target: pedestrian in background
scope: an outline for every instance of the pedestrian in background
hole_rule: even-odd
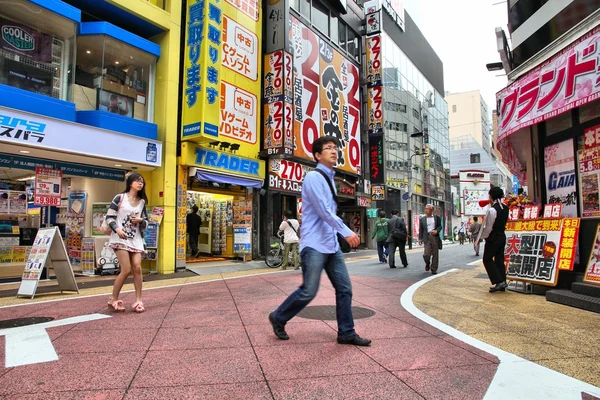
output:
[[[147,199],[144,178],[138,172],[133,172],[126,177],[126,189],[121,193],[115,196],[104,219],[112,231],[109,241],[109,246],[115,251],[120,267],[120,272],[115,281],[112,294],[108,302],[108,307],[115,311],[126,311],[123,301],[119,299],[120,292],[125,281],[133,270],[135,294],[135,301],[132,306],[133,310],[139,313],[146,311],[142,302],[142,270],[141,266],[142,254],[145,253],[143,235],[143,230],[147,229],[148,221],[146,209]]]
[[[296,270],[300,268],[298,250],[299,240],[299,233],[300,225],[297,219],[293,219],[293,213],[288,209],[284,214],[283,220],[279,227],[279,231],[284,231],[284,247],[283,262],[281,269],[285,270],[288,266],[289,252],[292,251],[293,262]]]
[[[469,232],[471,236],[473,239],[474,246],[475,256],[479,256],[480,245],[478,241],[479,237],[478,237],[481,227],[481,223],[478,222],[478,218],[479,217],[475,216],[473,218],[473,222],[469,228]]]
[[[489,292],[503,291],[507,288],[506,277],[506,272],[504,260],[504,253],[506,242],[505,228],[508,220],[509,212],[508,207],[503,204],[501,200],[504,196],[503,190],[498,187],[494,187],[489,190],[490,207],[485,215],[481,239],[485,239],[483,262],[490,280],[494,286],[490,287]],[[479,240],[477,240],[475,245],[479,245]]]
[[[439,262],[439,251],[442,245],[441,241],[440,234],[442,228],[441,223],[441,219],[438,215],[433,215],[433,207],[430,203],[425,206],[425,213],[426,215],[420,218],[419,245],[424,244],[424,253],[423,257],[425,262],[425,272],[430,270],[433,275],[437,274]]]
[[[388,223],[389,219],[386,216],[386,212],[383,210],[379,210],[379,217],[375,224],[375,228],[371,234],[371,238],[375,238],[377,242],[377,247],[379,259],[380,263],[387,263],[388,243],[387,244],[388,234]]]
[[[200,230],[201,222],[202,224],[201,218],[198,214],[198,210],[199,210],[197,205],[193,205],[191,212],[187,214],[186,219],[186,228],[188,236],[188,240],[192,257],[197,257],[199,252],[198,249],[198,242]]]
[[[459,227],[458,232],[459,241],[460,245],[463,245],[465,241],[466,229],[464,222],[461,222],[461,226]]]
[[[389,250],[389,264],[390,268],[396,268],[395,263],[395,257],[396,249],[399,249],[401,261],[405,269],[408,265],[405,249],[407,237],[407,230],[406,225],[403,219],[399,217],[399,211],[395,208],[392,212],[392,218],[388,222],[388,230],[389,234],[387,239]]]
[[[325,270],[335,290],[336,298],[336,317],[338,326],[337,343],[364,346],[370,345],[371,341],[360,337],[355,331],[351,306],[352,302],[352,286],[342,251],[340,249],[338,233],[353,247],[357,247],[361,240],[337,215],[337,196],[335,192],[333,179],[335,174],[334,167],[337,163],[339,150],[339,142],[334,136],[322,136],[313,142],[312,147],[314,157],[318,163],[315,169],[305,176],[302,188],[303,220],[300,247],[301,262],[303,267],[303,284],[283,302],[269,317],[275,335],[281,340],[290,340],[285,330],[286,323],[308,305],[317,294],[322,271]]]

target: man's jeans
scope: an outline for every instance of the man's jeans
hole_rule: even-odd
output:
[[[303,284],[283,302],[275,312],[273,316],[276,322],[284,325],[313,300],[317,293],[323,268],[327,274],[336,292],[336,314],[338,326],[338,338],[347,339],[355,335],[353,316],[351,308],[352,298],[352,288],[342,251],[338,250],[336,254],[325,254],[318,252],[312,248],[306,246],[301,253],[301,263],[303,267]]]
[[[379,259],[380,262],[386,262],[385,257],[388,253],[388,246],[387,241],[383,240],[377,242],[377,247]]]

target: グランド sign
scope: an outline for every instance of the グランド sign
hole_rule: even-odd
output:
[[[514,221],[508,222],[506,232],[507,240],[505,250],[505,264],[507,268],[507,279],[512,280],[519,280],[549,286],[556,286],[559,270],[572,270],[576,254],[576,247],[580,224],[580,218],[565,218],[563,219],[523,221]]]

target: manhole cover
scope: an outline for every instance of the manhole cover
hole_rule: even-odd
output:
[[[0,320],[0,329],[12,328],[31,325],[47,322],[54,320],[54,317],[30,317],[26,318],[21,318],[6,320]]]
[[[297,316],[307,319],[322,320],[336,320],[336,306],[306,306]],[[354,319],[361,319],[368,318],[375,315],[375,311],[366,308],[358,307],[351,307]]]

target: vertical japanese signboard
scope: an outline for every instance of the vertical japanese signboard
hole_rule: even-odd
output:
[[[385,176],[384,156],[383,141],[383,134],[377,135],[369,135],[369,147],[370,169],[370,180],[372,184],[381,184],[386,183]]]
[[[375,35],[366,39],[366,60],[367,94],[367,122],[369,135],[383,132],[383,104],[382,100],[383,96],[382,77],[382,39],[380,35]]]
[[[87,201],[88,196],[86,191],[80,190],[74,190],[69,193],[67,215],[66,233],[67,241],[67,248],[69,259],[72,264],[80,264],[81,260],[81,248],[85,230],[85,224]]]
[[[264,95],[263,99],[264,103],[264,148],[271,154],[286,154],[291,155],[293,152],[293,124],[292,120],[293,116],[293,90],[292,86],[293,72],[292,73],[293,63],[292,56],[288,53],[282,50],[269,54],[265,55],[264,64]]]
[[[229,144],[221,147],[250,158],[255,158],[259,151],[259,103],[262,81],[258,79],[261,68],[261,35],[262,23],[261,8],[258,0],[189,0],[186,21],[186,44],[184,68],[184,91],[182,140],[191,140],[197,142],[211,142],[216,141]]]
[[[357,67],[295,18],[291,18],[290,41],[290,49],[293,53],[293,68],[294,72],[293,89],[293,110],[294,156],[313,161],[312,144],[319,136],[332,136],[337,138],[340,143],[337,168],[353,174],[361,174],[360,123],[359,71]]]
[[[556,286],[559,270],[572,270],[576,254],[577,239],[579,235],[580,219],[576,218],[563,218],[565,219],[521,221],[508,221],[506,230],[507,240],[505,251],[505,263],[507,267],[507,278],[511,280],[518,280],[550,286]]]
[[[600,217],[600,125],[585,129],[584,136],[579,139],[577,152],[578,158],[580,186],[581,209],[583,218],[596,217]]]
[[[575,166],[573,144],[573,139],[565,141],[546,147],[544,151],[547,198],[547,203],[559,203],[563,205],[563,216],[568,217],[577,217],[577,191],[575,183]]]
[[[35,175],[34,198],[34,204],[44,206],[60,206],[61,200],[61,190],[62,172],[61,170],[36,166]]]
[[[176,263],[178,267],[185,266],[186,254],[186,226],[187,204],[187,189],[188,167],[178,166],[177,177],[177,204],[176,225],[177,223],[175,252],[176,258]]]

